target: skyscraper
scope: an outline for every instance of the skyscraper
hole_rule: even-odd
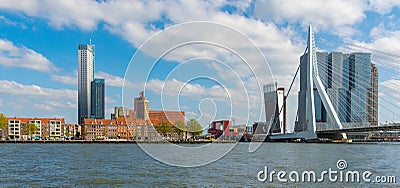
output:
[[[317,52],[318,73],[335,110],[336,111],[341,122],[363,122],[368,123],[371,125],[377,125],[378,115],[378,71],[375,65],[371,61],[371,53],[357,53],[344,54],[340,52],[333,52],[329,53],[325,52]],[[316,114],[315,115],[318,122],[329,122],[329,118],[323,105],[319,96],[315,95]],[[318,93],[315,89],[315,94],[319,94]]]
[[[287,132],[286,127],[286,109],[284,89],[285,88],[281,87],[277,88],[277,83],[272,83],[264,85],[263,90],[264,88],[264,97],[265,109],[267,126],[271,124],[270,133],[274,134],[276,133],[283,134]]]
[[[148,116],[149,108],[149,101],[144,97],[144,93],[142,90],[140,93],[140,96],[134,99],[134,103],[135,117],[137,119],[145,120],[149,120],[149,114]]]
[[[83,124],[84,118],[89,118],[91,114],[91,83],[94,79],[94,60],[95,50],[94,45],[90,44],[82,44],[78,45],[78,123]]]
[[[375,64],[371,64],[371,68],[370,85],[371,85],[369,90],[368,93],[368,101],[367,108],[368,110],[367,115],[367,119],[371,124],[372,125],[378,125],[378,70]]]
[[[105,81],[104,79],[96,78],[91,83],[91,118],[100,119],[104,119],[105,109]]]

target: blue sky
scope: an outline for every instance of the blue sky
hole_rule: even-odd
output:
[[[299,56],[304,52],[308,24],[312,24],[314,28],[318,47],[324,50],[350,49],[348,43],[394,54],[400,54],[400,2],[387,0],[355,1],[330,0],[324,1],[277,1],[273,0],[259,1],[89,1],[62,0],[58,1],[48,1],[22,0],[17,2],[4,0],[0,2],[0,111],[8,116],[41,117],[65,117],[68,123],[76,123],[77,105],[77,45],[83,43],[89,43],[90,37],[96,46],[95,72],[97,77],[106,78],[106,117],[109,117],[113,107],[122,104],[122,84],[130,60],[141,44],[154,34],[173,25],[193,21],[209,21],[224,24],[241,32],[247,36],[258,46],[265,56],[276,81],[287,88],[297,67]],[[219,57],[216,49],[199,45],[179,49],[162,59],[150,76],[145,90],[150,102],[151,109],[183,109],[189,118],[199,118],[203,125],[214,118],[235,118],[237,122],[250,124],[261,119],[257,103],[260,98],[249,89],[243,98],[249,99],[249,103],[234,102],[237,107],[248,110],[232,112],[226,100],[227,95],[218,85],[230,88],[226,91],[246,91],[225,75],[228,70],[215,61],[204,59],[206,57],[231,62],[232,57],[223,52],[224,58]],[[383,72],[380,76],[381,95],[394,92],[399,86],[398,76],[393,73],[385,76]],[[252,86],[254,80],[241,69],[243,65],[232,63],[233,72],[245,86]],[[137,93],[143,89],[144,84],[141,80],[145,74],[124,83],[131,93]],[[164,101],[160,100],[162,86],[169,88],[187,83],[181,98],[177,99],[176,93],[165,90]],[[144,51],[144,56],[139,60],[141,64],[132,66],[134,72],[141,72],[142,65],[153,62],[157,57],[152,57],[152,52]],[[218,81],[213,81],[209,79],[189,81],[194,75],[212,77]],[[288,121],[293,121],[296,106],[288,111]],[[217,40],[234,41],[235,37],[226,35]],[[181,63],[199,56],[203,59]],[[183,33],[178,37],[190,37],[190,33]],[[391,65],[397,73],[399,67],[395,63]],[[134,108],[132,103],[128,101],[125,107]],[[228,93],[233,96],[242,96],[243,93]],[[172,70],[177,70],[167,78],[166,77]],[[331,42],[326,44],[318,42],[323,40]],[[218,101],[218,97],[226,99]],[[218,110],[214,111],[214,103]],[[155,45],[154,52],[159,47]],[[298,85],[293,89],[298,91]],[[297,100],[295,95],[292,102]]]

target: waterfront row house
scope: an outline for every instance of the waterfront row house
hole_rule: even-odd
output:
[[[18,140],[26,140],[30,139],[41,140],[45,139],[48,140],[58,140],[64,138],[64,118],[23,118],[14,117],[10,118],[7,118],[8,124],[8,131],[4,132],[6,133],[5,137],[9,139]],[[37,126],[36,132],[30,133],[27,124],[33,124]]]

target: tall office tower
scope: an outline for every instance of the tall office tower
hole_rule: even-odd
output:
[[[351,53],[349,59],[349,86],[350,96],[349,94],[351,109],[349,113],[351,118],[350,122],[367,122],[367,96],[370,86],[370,78],[371,70],[370,72],[371,57],[371,53]]]
[[[82,44],[78,45],[78,123],[82,125],[84,118],[89,118],[91,114],[91,83],[94,79],[94,66],[95,46],[91,44]]]
[[[142,90],[140,93],[140,96],[134,99],[134,104],[135,118],[138,119],[145,120],[149,120],[149,114],[148,116],[149,108],[149,101],[144,97],[144,93]]]
[[[371,125],[378,125],[378,70],[375,64],[371,63],[371,67],[370,84],[370,88],[368,92],[367,114],[367,118],[368,122],[370,122]]]
[[[306,100],[307,80],[307,55],[305,54],[300,57],[300,90],[298,93],[298,113],[301,112],[306,112],[306,105],[307,101]],[[296,120],[295,125],[294,131],[296,132],[305,131],[307,130],[306,121],[306,117],[301,115],[298,115]]]
[[[341,52],[333,52],[329,53],[325,52],[317,52],[318,73],[333,106],[336,111],[341,122],[367,122],[373,125],[377,125],[378,115],[378,71],[375,65],[371,61],[371,53],[356,53],[344,54]],[[326,111],[317,92],[314,87],[315,114],[317,122],[330,122],[330,118],[327,116]],[[301,69],[305,69],[303,66]]]
[[[263,90],[264,88],[264,95],[265,109],[267,126],[271,124],[271,126],[270,130],[272,134],[276,133],[283,134],[287,132],[286,127],[286,105],[284,101],[285,99],[284,88],[282,87],[277,88],[277,83],[272,83],[264,85]]]
[[[105,80],[103,79],[95,78],[94,81],[91,82],[91,118],[100,119],[104,119],[105,115]]]
[[[337,113],[340,120],[344,122],[343,113],[343,107],[339,104],[344,104],[343,102],[344,97],[343,92],[343,53],[339,52],[330,52],[332,53],[324,52],[317,52],[318,73],[322,83],[334,108]],[[314,99],[316,107],[315,106],[316,120],[318,122],[328,122],[329,120],[326,110],[318,93],[316,88],[314,86]]]

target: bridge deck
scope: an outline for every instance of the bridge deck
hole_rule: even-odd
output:
[[[393,125],[375,126],[363,127],[345,128],[341,129],[323,130],[317,131],[318,134],[322,134],[337,133],[357,132],[362,132],[379,131],[385,131],[396,130],[400,130],[400,124],[395,124]]]

